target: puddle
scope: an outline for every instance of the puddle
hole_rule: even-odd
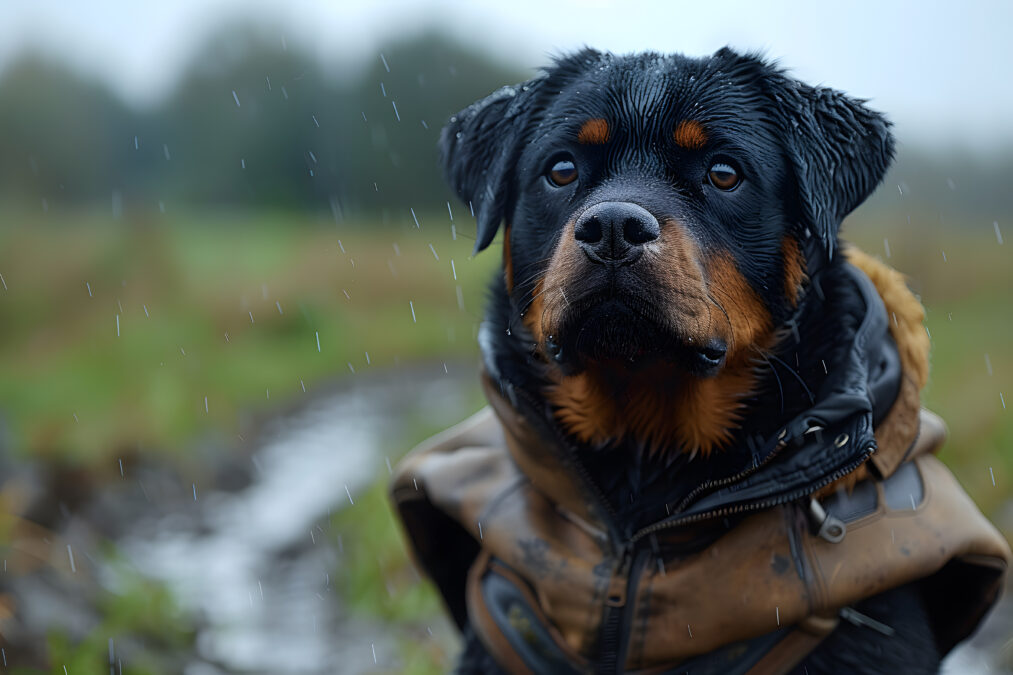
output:
[[[344,617],[330,581],[339,556],[319,527],[334,510],[343,508],[380,475],[386,475],[386,453],[404,451],[406,414],[446,427],[464,418],[474,403],[464,398],[474,391],[475,372],[444,373],[441,364],[439,373],[430,377],[393,378],[353,382],[347,389],[319,397],[301,410],[269,423],[253,456],[252,483],[237,492],[198,493],[198,504],[185,519],[176,513],[138,523],[118,544],[138,570],[167,582],[183,607],[201,616],[206,625],[198,637],[198,651],[204,663],[194,664],[187,672],[208,673],[218,670],[258,673],[355,673],[393,665],[383,625],[370,626]]]

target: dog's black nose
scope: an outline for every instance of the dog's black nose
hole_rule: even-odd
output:
[[[578,219],[575,225],[574,236],[580,246],[594,262],[628,264],[636,260],[642,252],[642,245],[660,237],[660,227],[656,218],[644,208],[629,202],[602,202],[587,209]]]

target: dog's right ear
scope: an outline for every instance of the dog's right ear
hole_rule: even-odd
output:
[[[533,109],[532,100],[543,82],[543,78],[537,78],[521,84],[504,87],[453,116],[442,130],[439,145],[444,174],[454,190],[462,200],[471,204],[478,223],[474,254],[485,249],[492,241],[506,212],[511,197],[509,193],[515,165],[523,145],[526,128]]]
[[[882,180],[892,160],[895,146],[890,123],[882,114],[867,107],[865,101],[828,88],[811,86],[797,80],[756,54],[739,54],[726,46],[715,54],[727,71],[737,71],[742,78],[762,84],[772,111],[769,121],[785,140],[785,150],[793,169],[801,208],[802,223],[814,238],[811,263],[821,264],[835,255],[841,221],[867,198]]]

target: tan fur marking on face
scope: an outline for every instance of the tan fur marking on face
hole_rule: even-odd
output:
[[[507,225],[504,232],[503,247],[503,261],[505,282],[508,293],[512,293],[513,289],[513,274],[510,239],[511,227]]]
[[[542,290],[544,285],[544,278],[538,280],[535,284],[532,291],[532,298],[527,309],[522,316],[521,320],[531,333],[539,347],[544,347],[543,317],[544,311],[543,307],[544,301]]]
[[[681,147],[694,150],[701,148],[707,143],[707,135],[701,123],[693,120],[683,120],[676,126],[673,136],[675,143]]]
[[[662,300],[662,306],[667,312],[669,319],[687,341],[698,343],[714,336],[727,339],[725,326],[713,316],[717,308],[708,298],[707,286],[699,247],[680,222],[667,221],[662,223],[658,250],[649,254],[653,270],[651,281]]]
[[[610,132],[608,123],[605,119],[599,118],[592,118],[584,122],[579,131],[577,138],[578,142],[582,144],[599,145],[604,144],[609,140]]]
[[[624,438],[636,439],[650,452],[681,450],[709,454],[729,442],[742,414],[743,400],[756,387],[755,360],[775,343],[768,313],[726,253],[705,261],[695,240],[679,222],[664,221],[656,248],[646,252],[641,271],[645,288],[653,288],[660,298],[659,309],[685,340],[701,343],[714,336],[725,340],[730,346],[725,367],[713,378],[699,379],[665,363],[631,373],[622,363],[598,363],[576,376],[558,376],[544,392],[562,426],[582,442],[597,446]],[[571,245],[573,225],[569,224],[557,249],[544,280],[543,335],[555,331],[565,309],[565,288],[576,294],[583,262],[575,245]]]
[[[792,237],[786,236],[783,240],[781,249],[785,273],[784,282],[784,292],[792,307],[797,307],[802,285],[807,275],[805,260],[800,251],[797,241]]]
[[[552,256],[545,275],[537,287],[538,297],[532,304],[530,313],[532,322],[538,321],[537,330],[532,329],[532,333],[538,336],[547,337],[555,334],[569,301],[567,289],[573,296],[576,292],[576,284],[583,266],[588,263],[585,256],[579,251],[574,235],[574,221],[570,221],[564,226],[560,239]],[[536,303],[538,307],[538,313],[535,317]],[[545,346],[539,338],[540,346]]]
[[[750,358],[749,352],[751,347],[764,349],[770,346],[758,344],[766,341],[761,338],[770,335],[772,331],[770,314],[759,297],[738,270],[730,254],[722,252],[712,257],[707,267],[710,295],[722,311],[723,318],[731,329],[727,359],[729,363],[742,358]]]

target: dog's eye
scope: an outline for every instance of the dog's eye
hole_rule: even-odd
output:
[[[724,191],[729,191],[737,187],[741,180],[740,176],[734,168],[728,164],[724,163],[716,163],[711,166],[707,177],[710,183],[715,187]]]
[[[562,160],[555,163],[552,167],[548,175],[549,180],[554,186],[561,187],[570,184],[577,178],[577,170],[575,165],[572,161],[566,160]]]

